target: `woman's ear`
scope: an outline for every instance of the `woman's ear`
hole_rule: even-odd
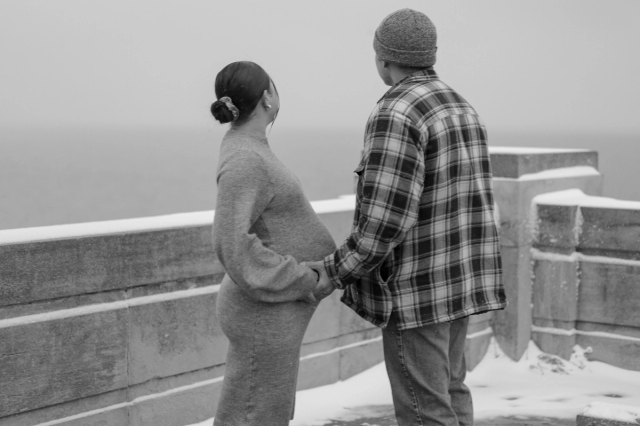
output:
[[[270,96],[268,90],[265,90],[263,94],[262,101],[261,101],[265,109],[270,109],[271,107],[269,98]]]

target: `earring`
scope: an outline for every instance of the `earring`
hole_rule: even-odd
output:
[[[267,109],[270,109],[271,107],[271,105],[267,103],[264,103],[264,107]]]

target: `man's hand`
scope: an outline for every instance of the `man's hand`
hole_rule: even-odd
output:
[[[317,284],[313,292],[315,298],[319,301],[329,296],[335,289],[333,284],[325,270],[323,261],[317,261],[315,262],[305,262],[305,265],[310,268],[319,273],[319,279]]]

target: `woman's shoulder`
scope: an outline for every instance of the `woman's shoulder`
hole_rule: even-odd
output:
[[[224,174],[234,180],[240,179],[246,182],[254,180],[261,180],[267,182],[271,182],[269,168],[263,154],[256,147],[237,140],[223,140],[221,148],[218,166],[218,179]]]

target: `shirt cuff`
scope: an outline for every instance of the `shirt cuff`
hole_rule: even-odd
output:
[[[329,278],[333,284],[337,289],[343,289],[346,287],[341,281],[339,277],[337,269],[334,261],[335,255],[333,253],[328,256],[324,258],[324,266],[326,271]]]

